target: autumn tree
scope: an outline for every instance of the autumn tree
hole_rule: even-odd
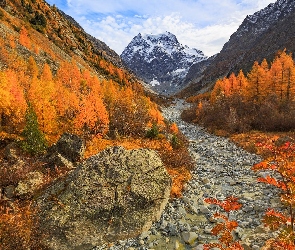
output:
[[[30,87],[28,91],[28,98],[36,113],[38,118],[40,128],[44,133],[49,134],[54,133],[57,129],[57,116],[55,106],[55,93],[56,89],[55,84],[50,78],[52,79],[49,66],[48,68],[44,67],[44,69],[40,81],[38,78],[34,77],[31,81]]]
[[[245,76],[241,70],[237,76],[233,73],[228,77],[217,80],[209,98],[210,102],[207,102],[207,99],[201,95],[190,99],[196,101],[195,108],[195,118],[192,119],[212,129],[224,129],[231,133],[234,132],[243,132],[251,129],[284,131],[289,130],[295,127],[295,123],[293,118],[295,114],[295,68],[293,59],[291,54],[287,54],[285,50],[278,54],[270,65],[265,59],[259,64],[256,60],[250,72]],[[202,102],[202,109],[197,106]]]
[[[11,34],[8,38],[9,40],[9,44],[12,49],[15,49],[16,47],[15,39]]]
[[[248,75],[248,83],[247,94],[248,100],[258,102],[261,98],[263,89],[262,85],[264,82],[264,77],[263,75],[264,71],[257,61],[256,61],[253,66],[251,70]]]
[[[24,46],[29,49],[31,49],[31,41],[28,35],[28,31],[27,30],[23,25],[20,31],[20,35],[19,40],[20,44]]]
[[[5,117],[9,115],[10,113],[10,105],[12,100],[11,99],[11,95],[10,95],[8,82],[6,74],[2,72],[0,72],[0,130],[2,126],[5,125]]]
[[[28,60],[27,67],[27,74],[31,79],[33,78],[37,78],[39,74],[39,69],[35,60],[31,55]]]
[[[243,97],[247,96],[246,95],[246,92],[245,94],[247,87],[248,89],[248,83],[247,79],[244,74],[242,70],[240,70],[237,77],[237,84],[238,94],[242,96]]]
[[[211,90],[210,99],[211,104],[214,104],[218,99],[224,95],[223,82],[223,81],[219,79],[220,80],[217,80],[212,91]]]
[[[25,114],[27,107],[27,103],[25,97],[24,88],[20,85],[19,80],[17,75],[14,71],[10,70],[9,69],[6,73],[8,81],[8,89],[10,97],[11,103],[10,101],[9,109],[10,109],[8,122],[10,130],[10,132],[15,133],[20,133],[24,125],[25,119]]]
[[[41,76],[41,80],[44,81],[49,81],[49,82],[53,81],[53,78],[51,70],[48,64],[46,63],[45,62]]]
[[[278,59],[280,62],[282,66],[281,74],[280,89],[280,98],[281,100],[285,99],[287,103],[288,102],[289,102],[291,98],[290,96],[291,94],[291,86],[294,85],[294,62],[290,53],[290,55],[286,54],[286,53],[285,49],[280,55]]]
[[[79,134],[83,134],[85,136],[97,135],[102,136],[108,132],[109,120],[108,114],[101,97],[99,93],[93,90],[88,94],[83,96],[80,101],[79,106],[78,112],[74,120],[74,124],[75,128]]]
[[[282,87],[281,80],[282,64],[281,64],[279,59],[277,57],[273,62],[271,66],[270,73],[270,77],[269,88],[272,93],[272,95],[274,95],[278,96],[282,100],[283,95],[282,91],[283,91]]]

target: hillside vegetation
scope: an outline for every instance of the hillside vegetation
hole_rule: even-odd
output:
[[[65,133],[78,134],[85,142],[87,147],[85,157],[93,155],[110,146],[121,145],[128,149],[139,148],[149,148],[157,150],[173,181],[171,196],[180,196],[183,185],[190,177],[191,160],[187,151],[184,138],[179,132],[176,125],[164,120],[157,104],[152,101],[135,77],[122,67],[119,56],[103,43],[90,36],[72,19],[61,12],[54,6],[49,6],[46,2],[39,0],[4,1],[0,8],[0,173],[0,241],[2,249],[43,249],[38,244],[37,222],[34,218],[35,211],[30,204],[34,193],[28,196],[7,196],[8,190],[37,171],[44,174],[38,185],[39,190],[49,185],[56,179],[66,175],[71,170],[64,168],[46,169],[42,160],[42,156],[50,145],[54,143]],[[7,147],[13,142],[19,149],[18,156],[20,160],[15,163],[4,157]]]
[[[267,131],[276,131],[285,132],[295,129],[294,117],[295,85],[295,66],[291,55],[283,51],[278,53],[274,61],[270,64],[265,60],[260,64],[256,61],[251,70],[246,77],[241,70],[237,76],[233,73],[229,76],[217,81],[212,91],[208,93],[190,98],[189,100],[195,103],[195,108],[189,115],[191,119],[209,128],[213,131],[218,130],[223,130],[229,133],[236,133],[247,132],[252,130]]]

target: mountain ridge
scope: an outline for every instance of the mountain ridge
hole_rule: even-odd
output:
[[[286,48],[288,52],[295,51],[295,43],[293,40],[295,32],[295,25],[289,25],[295,22],[295,2],[291,0],[278,0],[276,3],[270,4],[265,8],[256,12],[252,15],[247,16],[237,30],[231,36],[228,42],[224,45],[222,49],[203,71],[201,74],[198,70],[194,71],[192,66],[190,74],[190,79],[185,79],[189,86],[181,92],[179,96],[187,96],[194,95],[203,88],[207,89],[212,87],[217,79],[227,76],[232,72],[236,73],[241,69],[247,74],[255,61],[261,62],[265,57],[269,63],[273,60],[277,52]]]
[[[142,35],[141,33],[134,37],[121,54],[121,58],[126,65],[155,90],[161,93],[167,94],[167,92],[174,92],[181,84],[187,73],[190,66],[194,63],[205,60],[207,58],[202,51],[196,49],[192,49],[185,45],[180,44],[175,35],[169,32],[155,35],[147,34]]]

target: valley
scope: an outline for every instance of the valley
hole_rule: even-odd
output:
[[[151,228],[147,231],[142,233],[139,237],[127,240],[115,245],[109,248],[113,250],[130,249],[173,249],[177,250],[184,249],[202,250],[204,244],[210,242],[218,242],[216,237],[210,233],[215,224],[216,220],[213,219],[213,214],[220,211],[218,207],[204,202],[205,198],[212,197],[223,200],[227,197],[233,196],[238,198],[238,200],[242,205],[241,210],[230,213],[230,219],[237,221],[239,225],[235,232],[234,239],[239,241],[244,249],[261,249],[267,239],[273,236],[271,232],[260,223],[267,208],[272,207],[281,210],[282,208],[278,198],[278,190],[267,185],[257,182],[257,178],[271,174],[268,170],[257,174],[251,169],[254,164],[262,160],[260,156],[249,153],[238,147],[228,139],[210,134],[202,127],[189,124],[181,120],[180,116],[183,109],[187,108],[187,104],[182,100],[177,100],[172,106],[163,109],[163,113],[166,118],[176,123],[181,131],[189,139],[189,150],[194,162],[194,167],[192,170],[192,177],[185,185],[182,197],[171,199],[165,208],[159,221],[155,222]],[[106,246],[96,247],[95,250],[104,250]]]
[[[208,57],[201,50],[181,44],[176,36],[170,32],[145,34],[137,33],[123,51],[120,56],[104,42],[87,33],[76,20],[57,7],[42,0],[0,0],[0,250],[70,250],[74,249],[89,250],[198,250],[205,249],[248,250],[295,249],[295,121],[295,91],[294,30],[295,2],[291,0],[279,0],[247,17],[218,54]],[[133,13],[137,21],[145,18]],[[113,27],[116,19],[108,18]],[[117,14],[116,18],[123,20],[123,16]],[[127,31],[124,21],[121,26]]]

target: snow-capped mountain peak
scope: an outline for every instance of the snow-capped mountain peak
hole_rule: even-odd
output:
[[[191,65],[197,62],[199,62],[207,58],[202,51],[196,49],[192,49],[185,45],[180,44],[175,35],[169,32],[166,32],[161,34],[145,34],[143,35],[140,33],[132,39],[121,55],[121,57],[127,66],[146,82],[150,84],[156,90],[163,92],[171,92],[175,91],[176,87],[180,85],[182,81],[185,77]]]

